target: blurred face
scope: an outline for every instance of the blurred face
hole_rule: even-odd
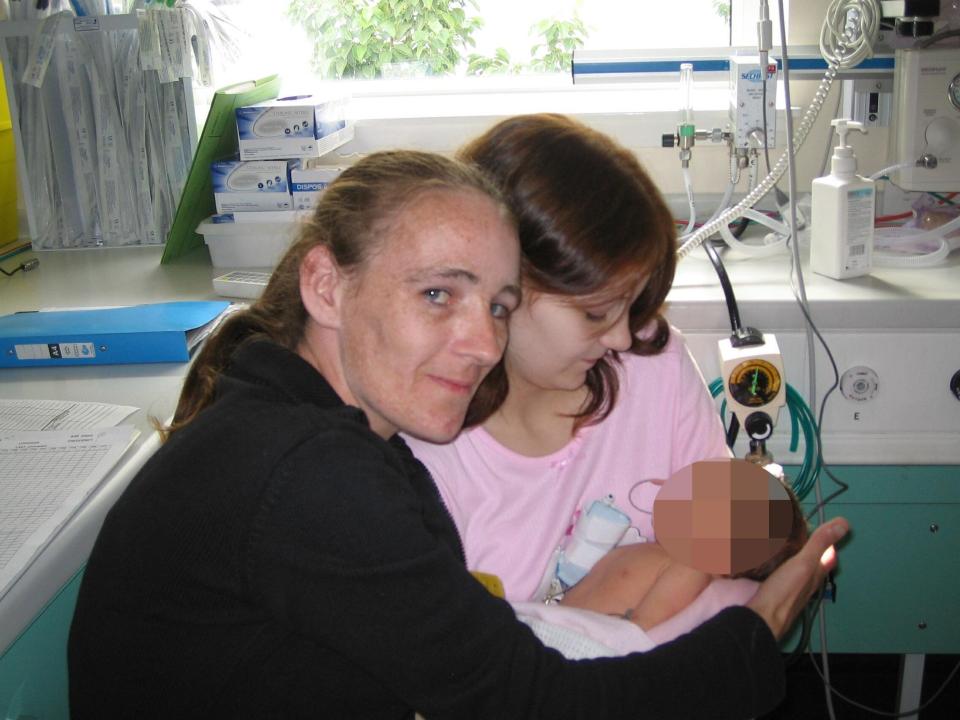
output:
[[[695,462],[679,470],[666,480],[654,503],[653,520],[658,542],[675,561],[711,574],[727,575],[740,573],[764,564],[784,547],[793,530],[794,514],[793,503],[780,481],[760,466],[742,459],[723,458]]]
[[[385,228],[382,245],[357,272],[347,278],[343,293],[340,352],[347,402],[364,409],[372,429],[385,438],[400,430],[432,442],[449,441],[460,429],[470,400],[483,377],[499,360],[507,342],[507,318],[519,303],[519,247],[516,232],[492,200],[478,192],[445,190],[424,193],[402,209]]]
[[[505,362],[511,388],[519,388],[524,385],[541,390],[575,390],[584,386],[587,371],[609,351],[625,351],[631,347],[633,338],[629,328],[629,307],[643,289],[642,281],[619,295],[573,297],[525,292],[523,305],[512,316],[510,324],[510,341]]]

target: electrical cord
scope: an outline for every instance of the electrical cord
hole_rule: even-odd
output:
[[[944,40],[950,38],[960,36],[960,28],[955,28],[953,29],[945,29],[917,42],[915,45],[916,48],[921,49],[927,48]]]
[[[742,330],[742,325],[738,307],[734,294],[731,282],[720,257],[717,251],[711,243],[704,243],[703,247],[717,274],[724,294],[732,332],[736,335]]]
[[[911,710],[903,712],[897,712],[885,711],[862,704],[846,696],[829,683],[820,669],[812,653],[808,653],[815,670],[820,677],[828,691],[845,702],[851,705],[882,717],[899,718],[914,717],[929,706],[943,693],[960,669],[960,661],[956,664],[942,684],[926,702]]]
[[[833,0],[827,8],[825,20],[821,28],[820,45],[821,56],[830,64],[845,62],[850,66],[858,64],[872,54],[872,46],[878,33],[882,12],[880,3],[873,0]]]
[[[0,266],[0,270],[6,277],[13,277],[16,273],[21,271],[26,272],[33,270],[39,265],[39,260],[35,258],[31,258],[21,263],[11,271],[5,269]]]

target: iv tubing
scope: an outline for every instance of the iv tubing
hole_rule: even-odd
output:
[[[919,232],[913,234],[894,231],[885,233],[881,227],[874,231],[876,235],[895,241],[916,243],[935,240],[939,242],[938,248],[932,252],[919,255],[901,255],[875,249],[873,258],[876,265],[883,267],[919,268],[937,265],[944,261],[951,251],[955,248],[954,244],[946,239],[946,235],[956,229],[960,228],[960,216],[932,230]]]
[[[696,218],[696,209],[692,183],[689,167],[683,167],[682,170],[683,179],[688,201],[689,211],[689,218],[687,226],[684,232],[685,236],[692,232],[695,226]]]
[[[799,394],[791,385],[787,384],[787,406],[790,418],[791,430],[789,451],[796,453],[801,433],[804,441],[804,450],[800,469],[792,482],[792,488],[797,497],[802,500],[812,489],[821,469],[821,462],[819,458],[816,421],[810,409]],[[708,386],[714,399],[724,391],[722,378],[716,378]],[[725,399],[721,405],[720,413],[725,425],[726,404]]]
[[[701,227],[678,249],[677,254],[681,260],[698,247],[709,237],[743,214],[743,209],[750,208],[766,195],[787,169],[788,154],[784,153],[779,158],[769,174],[749,193],[736,205]],[[807,137],[821,109],[839,69],[838,65],[830,65],[825,73],[797,131],[795,146],[799,147]]]
[[[874,248],[873,257],[873,264],[880,267],[917,268],[922,268],[934,266],[943,262],[952,250],[951,245],[941,238],[939,247],[932,252],[920,255],[901,255],[894,253],[888,253]]]
[[[825,57],[828,67],[806,112],[803,117],[794,139],[794,150],[802,145],[813,126],[840,69],[860,62],[870,51],[870,43],[875,36],[878,26],[871,3],[859,3],[869,9],[863,14],[866,19],[866,31],[862,32],[856,41],[847,34],[838,39],[834,37],[836,44]],[[701,227],[677,250],[679,259],[686,257],[709,237],[718,231],[721,225],[726,225],[742,214],[742,209],[753,206],[768,193],[787,168],[789,153],[783,153],[768,175],[737,205]],[[824,37],[829,31],[829,14],[821,33],[821,45],[824,45]],[[793,122],[789,105],[786,109],[789,122]],[[850,45],[855,46],[851,52],[847,50]],[[864,43],[865,36],[869,39]]]
[[[750,219],[769,228],[782,235],[790,235],[790,228],[785,224],[777,221],[765,214],[752,208],[747,208],[742,212],[742,216]]]
[[[783,240],[766,245],[753,245],[742,241],[736,238],[726,224],[720,226],[719,230],[720,234],[724,241],[730,248],[755,257],[763,257],[780,253],[785,246],[787,241]]]
[[[916,163],[912,161],[906,161],[886,167],[870,175],[869,179],[876,181],[892,172],[902,169],[915,166]]]
[[[912,234],[908,234],[901,236],[904,240],[909,240],[913,242],[920,242],[944,239],[947,234],[954,230],[960,229],[960,215],[946,223],[933,229]]]

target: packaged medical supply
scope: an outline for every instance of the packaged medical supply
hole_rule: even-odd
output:
[[[558,561],[556,576],[565,588],[573,586],[583,578],[598,560],[619,543],[630,526],[630,517],[614,506],[612,495],[593,502],[585,513],[580,515]]]
[[[298,161],[274,160],[246,161],[233,159],[217,161],[211,165],[212,181],[217,211],[221,214],[234,212],[292,210],[292,201],[289,189],[289,170]]]
[[[334,166],[316,166],[314,167],[300,167],[292,168],[290,174],[290,184],[294,210],[309,210],[314,208],[325,188],[343,171],[344,167]]]
[[[347,98],[321,98],[311,95],[298,95],[281,98],[250,106],[239,107],[235,110],[240,156],[241,160],[301,158],[317,157],[336,148],[353,137],[353,128],[346,120]]]

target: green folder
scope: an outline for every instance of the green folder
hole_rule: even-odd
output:
[[[161,263],[166,263],[203,245],[203,238],[196,232],[196,228],[202,220],[215,212],[215,204],[210,169],[211,163],[215,160],[230,157],[238,151],[238,144],[234,111],[238,107],[250,105],[276,98],[280,88],[280,75],[272,75],[262,79],[231,85],[216,92],[199,140],[171,228],[168,234]]]

